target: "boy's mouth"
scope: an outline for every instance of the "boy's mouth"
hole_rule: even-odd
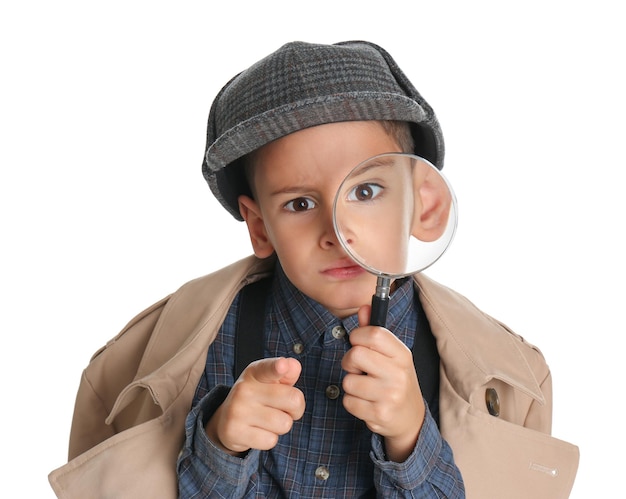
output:
[[[322,274],[331,277],[339,279],[346,279],[355,277],[361,274],[366,271],[362,267],[351,260],[343,260],[332,265],[321,271]]]

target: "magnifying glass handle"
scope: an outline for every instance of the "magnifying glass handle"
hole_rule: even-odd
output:
[[[372,298],[370,324],[371,325],[386,327],[386,321],[389,304],[391,279],[383,276],[378,276],[375,295]]]
[[[386,327],[386,321],[389,303],[389,297],[383,298],[373,294],[372,300],[371,307],[370,325]]]

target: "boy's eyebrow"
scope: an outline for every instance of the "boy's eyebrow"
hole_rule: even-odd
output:
[[[300,186],[288,186],[281,188],[275,190],[270,192],[270,196],[273,196],[283,194],[295,194],[305,192],[310,192],[316,190],[312,186],[310,187],[306,185]]]

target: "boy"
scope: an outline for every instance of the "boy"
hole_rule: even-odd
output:
[[[388,326],[398,337],[383,328],[356,327],[358,307],[370,301],[376,278],[348,259],[334,235],[331,211],[334,196],[343,178],[361,161],[384,152],[401,152],[400,142],[376,121],[354,121],[320,125],[294,132],[257,149],[247,161],[252,197],[240,195],[239,210],[247,224],[256,256],[264,259],[276,254],[276,279],[269,298],[265,353],[268,358],[247,368],[225,398],[226,386],[233,386],[232,335],[229,326],[223,327],[209,351],[206,371],[197,399],[212,388],[188,420],[188,443],[181,457],[180,474],[181,497],[206,496],[217,491],[219,496],[248,497],[256,489],[267,495],[276,489],[288,496],[300,493],[305,497],[358,497],[376,492],[388,497],[403,489],[418,497],[429,497],[433,488],[441,494],[432,497],[463,497],[462,481],[446,443],[441,438],[429,413],[424,429],[425,408],[410,349],[400,339],[412,346],[414,332],[413,285],[408,279],[393,292],[390,312],[392,319]],[[367,307],[361,307],[361,324],[368,324]],[[332,330],[349,330],[349,334],[334,338]],[[335,388],[329,398],[327,387],[342,387],[341,396]],[[238,309],[235,301],[228,315],[235,317]],[[420,454],[412,452],[420,435]],[[435,392],[436,370],[431,389],[427,393]],[[234,462],[224,454],[240,456]],[[376,457],[372,463],[370,448]]]
[[[434,113],[383,49],[363,41],[332,45],[288,44],[231,80],[215,99],[209,118],[207,148],[203,170],[214,194],[235,218],[245,220],[256,256],[188,284],[136,318],[87,368],[78,394],[70,444],[70,463],[50,476],[56,491],[71,489],[72,496],[214,497],[316,496],[453,497],[471,497],[568,497],[578,464],[578,448],[550,437],[551,375],[539,351],[475,308],[462,297],[420,275],[394,283],[388,328],[367,326],[370,300],[375,278],[350,262],[334,235],[331,218],[332,197],[344,176],[359,162],[382,152],[412,152],[443,167],[443,139]],[[245,286],[256,281],[267,282],[257,340],[263,339],[262,359],[246,366],[238,376],[236,334]]]

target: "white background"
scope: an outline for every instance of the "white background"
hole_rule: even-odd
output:
[[[368,39],[386,48],[436,110],[448,144],[445,172],[455,188],[460,208],[459,230],[450,251],[427,273],[465,295],[542,349],[554,373],[554,436],[580,445],[581,463],[572,498],[598,497],[598,490],[617,490],[624,473],[621,456],[625,442],[622,418],[624,262],[623,146],[625,133],[624,20],[618,0],[517,2],[447,1],[376,2],[344,1],[285,2],[39,1],[4,2],[0,8],[0,210],[1,216],[0,271],[2,354],[0,377],[2,381],[1,441],[3,460],[0,497],[52,498],[46,474],[64,463],[74,398],[80,374],[92,354],[138,312],[191,278],[210,272],[250,252],[245,226],[234,221],[214,200],[201,175],[207,114],[214,95],[230,77],[289,40],[331,43],[351,39]]]

